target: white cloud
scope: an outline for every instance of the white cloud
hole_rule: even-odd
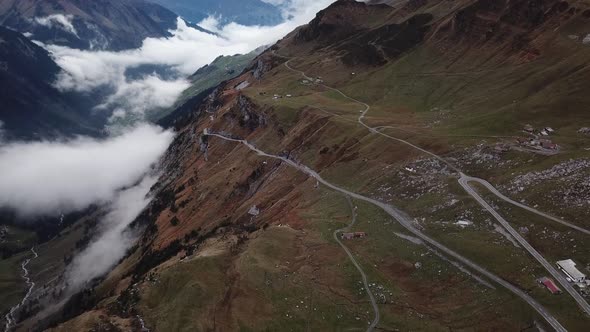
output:
[[[117,92],[102,104],[104,105],[131,105],[131,110],[136,112],[147,106],[152,106],[155,100],[161,100],[158,106],[167,107],[173,104],[172,96],[177,96],[187,86],[183,79],[221,55],[230,55],[247,53],[261,46],[274,43],[297,27],[310,21],[316,13],[335,0],[291,0],[282,4],[285,16],[290,17],[283,23],[273,27],[255,26],[245,26],[233,23],[220,27],[218,19],[211,17],[200,23],[218,35],[209,34],[190,27],[179,17],[176,30],[171,31],[172,36],[168,38],[146,38],[140,48],[118,52],[100,51],[85,51],[54,45],[42,45],[50,51],[63,70],[55,85],[62,90],[85,92],[107,85],[115,88]],[[165,66],[172,69],[176,76],[167,82],[153,75],[131,82],[124,75],[129,68],[136,68],[143,65],[156,65]],[[140,93],[143,88],[152,93]]]
[[[218,16],[209,16],[201,21],[201,22],[197,24],[204,29],[210,31],[215,31],[219,30],[221,22],[220,21],[220,17]]]
[[[68,269],[67,275],[68,287],[71,292],[78,291],[85,283],[110,271],[116,263],[124,256],[126,251],[135,240],[136,236],[128,227],[148,204],[151,198],[147,196],[152,185],[156,183],[157,178],[153,176],[146,176],[139,185],[119,192],[110,205],[110,211],[102,220],[101,224],[102,232],[96,240],[90,243],[88,247],[75,257]]]
[[[330,1],[302,0],[262,0],[262,1],[281,8],[283,17],[288,20],[299,17],[303,17],[311,19],[310,14],[313,15],[319,11],[336,0]]]
[[[173,137],[172,133],[153,126],[142,125],[122,135],[101,140],[81,137],[70,141],[54,142],[10,143],[0,146],[0,206],[12,208],[22,217],[31,217],[43,215],[54,215],[83,209],[94,203],[104,203],[110,201],[119,189],[134,183],[142,177],[166,150]]]
[[[173,105],[182,92],[191,85],[186,79],[181,79],[170,81],[163,80],[156,75],[149,75],[144,78],[132,81],[126,80],[118,85],[115,93],[107,98],[105,102],[97,107],[100,109],[115,109],[119,111],[113,114],[116,117],[120,117],[123,110],[137,114],[143,114],[147,111],[155,109],[168,107]]]
[[[73,15],[54,14],[44,17],[38,17],[34,19],[34,22],[42,26],[50,28],[57,28],[61,29],[78,37],[78,34],[72,22],[74,17]]]

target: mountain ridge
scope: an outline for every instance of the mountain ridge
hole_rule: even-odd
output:
[[[55,44],[81,49],[120,50],[140,47],[144,39],[148,37],[162,37],[169,36],[168,30],[176,29],[177,14],[157,4],[140,0],[117,1],[113,0],[101,0],[89,2],[76,0],[1,0],[0,5],[0,24],[25,33],[30,33],[34,39],[49,44]]]
[[[15,31],[0,26],[0,63],[2,67],[0,71],[0,97],[3,103],[0,113],[0,121],[4,122],[5,139],[53,137],[64,135],[87,134],[94,136],[100,135],[95,116],[88,111],[92,104],[88,97],[59,92],[53,85],[54,81],[61,69],[53,60],[47,51],[30,41],[26,37]]]

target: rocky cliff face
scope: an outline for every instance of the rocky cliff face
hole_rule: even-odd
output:
[[[511,172],[520,172],[522,168],[552,161],[527,154],[496,154],[488,141],[519,133],[521,121],[551,122],[567,133],[578,121],[590,121],[587,115],[572,110],[590,98],[574,84],[589,73],[585,62],[590,53],[580,36],[588,25],[585,1],[469,1],[415,0],[396,7],[374,6],[341,0],[259,56],[241,75],[220,85],[179,123],[179,133],[162,161],[163,175],[154,190],[155,198],[137,222],[145,232],[118,267],[88,290],[93,299],[68,317],[56,330],[88,329],[109,326],[131,331],[145,325],[152,330],[300,330],[310,327],[318,330],[363,329],[374,319],[361,278],[335,239],[335,231],[357,219],[352,231],[368,232],[368,238],[346,242],[366,270],[381,313],[380,328],[391,330],[475,328],[513,330],[541,324],[534,311],[512,295],[488,287],[437,256],[381,210],[359,201],[351,201],[276,157],[304,165],[339,186],[399,207],[414,219],[416,226],[521,288],[532,289],[530,274],[538,272],[533,262],[498,234],[474,202],[457,189],[455,175],[438,160],[400,142],[402,138],[455,162],[464,170],[501,181]],[[573,329],[587,325],[587,319],[560,313],[561,302],[538,296]],[[456,219],[469,217],[478,225],[467,231],[453,226]],[[374,128],[370,131],[359,123],[363,101],[371,106],[364,121]],[[563,139],[575,153],[581,153],[576,143]],[[507,254],[518,263],[505,265]],[[261,156],[252,146],[268,154]],[[485,242],[486,253],[478,251]]]

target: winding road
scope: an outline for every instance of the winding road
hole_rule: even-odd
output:
[[[35,284],[29,276],[29,272],[26,267],[30,262],[30,261],[38,258],[39,256],[33,247],[29,250],[33,253],[33,257],[25,259],[21,264],[22,273],[22,277],[25,281],[28,286],[29,286],[28,290],[26,294],[23,298],[20,303],[11,308],[9,312],[5,317],[6,321],[5,328],[5,332],[10,331],[16,322],[14,315],[28,300],[35,286]]]
[[[466,192],[498,220],[502,226],[514,236],[517,240],[549,273],[553,275],[586,313],[590,315],[590,306],[573,288],[557,270],[539,253],[503,218],[476,192],[469,186],[468,182],[476,182],[485,186],[488,190],[499,198],[509,203],[585,234],[590,234],[590,231],[515,201],[502,194],[487,181],[466,175],[456,166],[444,158],[407,141],[393,136],[382,133],[379,129],[385,127],[371,127],[363,121],[371,108],[368,104],[347,95],[340,90],[326,85],[320,84],[325,88],[336,92],[345,98],[365,107],[356,121],[370,132],[402,143],[433,157],[445,164],[459,174],[459,182]],[[326,181],[317,173],[308,167],[283,157],[268,154],[258,149],[247,141],[212,133],[205,135],[215,136],[225,140],[237,142],[245,145],[251,150],[262,156],[281,160],[291,166],[307,174],[326,186],[345,195],[367,202],[379,207],[395,219],[410,232],[441,251],[453,257],[458,261],[506,288],[525,301],[541,315],[556,331],[567,331],[564,327],[541,305],[523,291],[450,249],[429,237],[413,226],[412,222],[408,216],[392,206],[358,194],[350,192]],[[290,66],[291,59],[285,62],[285,66],[290,70],[311,81],[315,80],[305,73]]]
[[[422,148],[408,141],[389,135],[382,133],[379,129],[389,128],[387,126],[371,127],[363,121],[366,115],[371,109],[370,105],[349,96],[342,92],[341,90],[322,84],[323,87],[338,93],[345,98],[361,105],[365,108],[357,120],[357,122],[371,132],[401,143],[418,150],[446,164],[460,175],[463,174],[460,169],[446,159],[436,154]],[[480,183],[490,190],[495,195],[499,198],[509,203],[533,213],[583,233],[590,235],[590,230],[578,226],[569,222],[565,221],[513,200],[500,193],[496,188],[487,181],[479,178],[470,177],[472,181],[476,181]],[[285,62],[285,67],[309,80],[314,80],[308,76],[305,73],[290,66],[289,62],[294,59]]]
[[[511,204],[583,233],[590,235],[590,231],[542,212],[533,208],[515,201],[502,194],[493,186],[489,182],[479,178],[469,176],[463,173],[460,169],[444,158],[407,141],[399,138],[382,133],[377,128],[371,127],[363,121],[366,115],[370,110],[370,105],[349,96],[338,89],[322,84],[324,88],[337,92],[346,99],[356,102],[364,107],[357,121],[371,132],[380,135],[407,145],[433,157],[447,165],[452,169],[459,174],[459,183],[466,192],[481,205],[528,251],[530,255],[542,265],[562,286],[586,314],[590,315],[590,306],[586,300],[579,294],[560,272],[559,272],[535,249],[496,211],[476,192],[469,186],[468,182],[476,182],[485,186],[488,190],[499,198]],[[306,74],[291,67],[289,63],[292,59],[285,62],[285,66],[290,70],[300,74],[304,77],[309,78]]]
[[[416,236],[440,251],[452,257],[462,264],[500,285],[504,287],[529,304],[535,310],[557,331],[561,332],[568,331],[545,308],[525,292],[473,262],[467,258],[431,238],[418,229],[414,227],[411,218],[396,208],[388,204],[376,200],[347,190],[331,183],[322,178],[319,174],[307,166],[281,156],[269,154],[257,148],[246,140],[229,137],[205,130],[204,135],[219,138],[223,140],[242,144],[260,156],[280,160],[286,164],[308,175],[332,190],[336,191],[355,199],[369,203],[378,207],[395,219],[396,221],[410,232]]]
[[[348,230],[353,227],[356,222],[357,216],[356,209],[353,205],[350,196],[347,195],[346,198],[351,210],[352,218],[350,224],[343,228],[334,231],[333,236],[336,242],[341,246],[348,256],[352,263],[356,268],[362,277],[362,281],[368,295],[375,314],[375,316],[373,320],[367,329],[368,332],[374,331],[379,322],[380,318],[380,314],[379,309],[374,296],[371,291],[369,287],[368,279],[364,271],[360,265],[356,260],[350,250],[343,244],[338,236],[339,233],[344,232]]]
[[[361,113],[357,120],[358,123],[367,129],[372,133],[380,135],[399,142],[409,146],[435,158],[440,161],[447,165],[458,173],[461,171],[451,163],[445,159],[431,152],[409,142],[405,140],[392,136],[385,134],[378,130],[378,128],[371,127],[365,123],[363,120],[368,112],[370,111],[371,107],[370,105],[347,95],[340,90],[326,85],[324,84],[320,84],[325,88],[335,92],[339,94],[343,97],[354,102],[359,104],[363,106],[364,108]],[[299,70],[295,69],[290,66],[289,62],[294,59],[288,60],[290,61],[285,62],[285,66],[290,70],[297,73],[301,74],[305,79],[314,80],[309,77],[303,72]]]

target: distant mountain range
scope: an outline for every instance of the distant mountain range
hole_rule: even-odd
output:
[[[157,4],[139,0],[95,0],[91,1],[71,0],[0,0],[0,24],[31,36],[34,39],[45,43],[61,45],[82,49],[119,50],[139,47],[144,39],[148,37],[161,37],[169,35],[168,30],[176,28],[177,14]]]
[[[61,69],[54,61],[46,50],[31,41],[35,40],[48,44],[52,44],[87,50],[119,50],[139,47],[146,37],[168,37],[170,29],[176,28],[178,15],[160,5],[140,0],[98,0],[94,1],[64,0],[0,0],[0,88],[0,119],[3,135],[7,138],[28,139],[78,134],[98,135],[108,116],[108,112],[92,112],[98,101],[103,98],[106,91],[95,91],[91,94],[65,93],[55,88],[53,83]],[[152,68],[135,70],[137,75],[151,72]]]
[[[97,119],[85,110],[90,109],[90,97],[62,93],[51,85],[60,70],[59,66],[52,60],[47,51],[32,42],[20,33],[0,27],[0,99],[1,103],[0,116],[6,136],[17,138],[27,138],[52,136],[60,134],[98,134],[98,129],[94,124]]]
[[[282,21],[281,11],[278,7],[259,0],[153,0],[156,2],[174,11],[185,19],[194,23],[197,23],[210,15],[220,16],[223,23],[234,22],[245,25],[276,25]]]

